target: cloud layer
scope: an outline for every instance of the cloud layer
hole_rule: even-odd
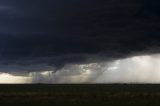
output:
[[[32,80],[30,81],[33,83],[43,82],[44,83],[159,83],[160,81],[160,55],[158,54],[154,54],[156,55],[152,55],[136,56],[123,59],[120,59],[110,62],[95,63],[76,65],[78,64],[67,65],[65,66],[60,70],[56,72],[50,71],[42,72],[37,75],[33,76],[31,76]]]
[[[6,83],[56,83],[61,83],[59,84],[68,83],[159,83],[160,81],[160,57],[159,53],[154,55],[135,56],[123,59],[120,59],[108,62],[91,63],[87,64],[68,64],[66,65],[62,68],[56,71],[52,70],[41,71],[35,72],[29,72],[24,74],[23,76],[16,73],[12,73],[12,75],[6,74],[4,74],[4,73],[0,75],[1,81],[0,83],[8,79]],[[14,76],[17,75],[19,76]]]
[[[141,0],[137,1],[133,0],[128,1],[122,0],[123,1],[113,0],[101,0],[103,1],[95,0],[75,0],[77,1],[69,0],[29,0],[25,1],[19,0],[0,0],[0,60],[0,71],[14,75],[18,75],[22,76],[34,72],[41,73],[39,72],[50,70],[60,73],[60,72],[65,73],[65,71],[61,71],[67,66],[72,64],[76,70],[77,68],[84,64],[90,64],[94,63],[98,64],[128,57],[138,55],[159,53],[160,42],[159,31],[160,18],[160,14],[159,10],[160,2],[157,0],[144,0],[146,1]],[[77,73],[74,70],[73,73]],[[74,66],[75,64],[79,66]]]

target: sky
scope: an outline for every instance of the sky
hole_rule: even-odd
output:
[[[0,76],[0,83],[160,83],[160,34],[159,28],[160,22],[160,0],[127,0],[70,0],[0,0]]]

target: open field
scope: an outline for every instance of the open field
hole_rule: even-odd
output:
[[[78,85],[74,84],[58,84],[52,85],[44,84],[38,84],[32,85],[0,85],[0,106],[74,106],[72,105],[79,106],[130,106],[159,106],[160,104],[160,85],[146,85],[148,84],[139,85],[131,84],[133,85],[121,84],[110,84],[106,85],[102,84],[91,84],[93,85],[86,84],[82,84]]]

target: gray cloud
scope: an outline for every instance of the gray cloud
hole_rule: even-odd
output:
[[[66,76],[67,78],[63,81],[69,80],[67,76],[68,75],[82,75],[80,66],[84,64],[90,64],[94,63],[99,65],[96,67],[105,67],[100,65],[106,62],[138,55],[143,55],[159,53],[160,41],[159,33],[160,34],[159,28],[160,18],[159,7],[160,3],[156,0],[146,0],[145,2],[142,0],[137,1],[133,0],[127,1],[109,0],[105,1],[77,0],[76,1],[68,0],[32,0],[23,1],[17,0],[1,0],[0,3],[0,56],[1,59],[0,64],[0,72],[10,73],[14,75],[18,75],[27,76],[31,73],[37,72],[37,76],[41,76],[41,81],[44,77],[39,73],[49,70],[54,72],[51,74],[60,73],[54,79],[59,82],[59,76]],[[88,81],[99,75],[92,75],[85,80]],[[99,74],[99,69],[92,69],[94,74]],[[71,70],[67,74],[65,70]],[[89,67],[94,68],[95,66]]]
[[[160,75],[159,68],[160,70],[159,64],[160,66],[160,60],[159,62],[160,55],[158,54],[154,54],[156,55],[151,55],[135,56],[127,58],[115,60],[116,61],[106,62],[97,63],[83,64],[72,64],[66,65],[61,69],[56,72],[50,71],[40,72],[32,74],[31,80],[29,80],[33,83],[159,83],[160,81]]]

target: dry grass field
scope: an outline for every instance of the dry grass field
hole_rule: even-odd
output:
[[[141,85],[135,84],[130,85],[124,84],[57,84],[53,85],[45,84],[30,84],[28,85],[0,85],[0,106],[159,106],[160,104],[160,85],[151,85],[145,84]]]

